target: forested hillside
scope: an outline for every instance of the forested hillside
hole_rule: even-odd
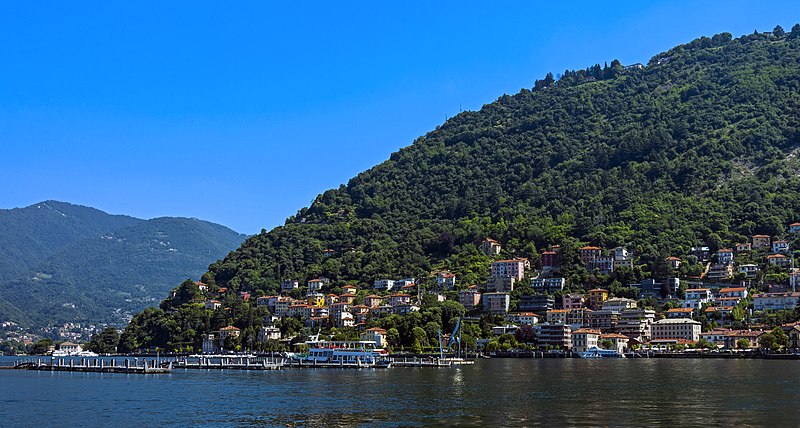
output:
[[[537,260],[539,251],[554,243],[574,249],[579,241],[603,246],[630,245],[637,254],[654,258],[684,254],[691,246],[705,243],[717,247],[743,241],[752,233],[780,234],[800,211],[800,161],[800,27],[796,28],[786,35],[756,34],[732,40],[728,33],[700,39],[655,56],[646,67],[624,69],[617,61],[608,67],[565,73],[558,82],[541,89],[502,97],[478,111],[462,113],[338,189],[327,191],[281,226],[253,237],[229,257],[212,265],[204,281],[234,288],[267,289],[276,287],[281,279],[325,276],[334,280],[369,284],[378,277],[424,276],[440,264],[473,283],[487,274],[475,244],[488,235],[500,240],[513,255]],[[336,254],[326,259],[323,250],[332,249]]]
[[[375,279],[409,277],[430,281],[432,272],[444,268],[458,275],[460,286],[484,283],[492,260],[477,249],[481,240],[490,236],[504,243],[503,256],[529,258],[535,268],[542,250],[560,244],[566,265],[577,260],[577,248],[586,243],[607,247],[626,245],[637,255],[637,277],[649,276],[667,255],[685,255],[692,246],[704,244],[714,249],[744,241],[754,232],[781,236],[800,211],[800,24],[788,32],[757,33],[734,39],[727,33],[701,38],[654,56],[647,65],[624,66],[617,61],[539,79],[515,95],[505,95],[477,111],[461,113],[338,189],[327,190],[280,227],[251,237],[237,250],[211,266],[202,279],[212,287],[266,294],[277,292],[281,280],[328,277],[333,287],[348,283],[370,287]],[[208,321],[195,326],[187,313],[150,311],[132,324],[139,337],[128,346],[163,344],[148,325],[163,324],[162,316],[173,317],[172,323],[192,325],[191,333],[181,330],[185,340],[197,342],[202,331],[212,327]],[[186,301],[172,300],[161,305],[170,311]],[[588,273],[566,269],[579,282]]]
[[[10,321],[30,327],[37,327],[67,322],[124,322],[125,317],[157,303],[174,284],[186,278],[199,276],[210,262],[226,254],[244,240],[244,236],[222,226],[194,219],[180,218],[160,218],[145,220],[124,216],[114,216],[92,208],[53,201],[47,201],[24,208],[0,211],[0,241],[3,245],[0,259],[0,321]]]

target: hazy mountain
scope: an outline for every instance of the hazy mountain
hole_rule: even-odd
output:
[[[161,300],[176,283],[188,278],[198,278],[207,268],[209,263],[223,256],[242,242],[246,237],[223,226],[195,219],[181,218],[159,218],[143,220],[127,216],[111,215],[93,208],[52,201],[48,201],[18,209],[0,210],[0,320],[10,320],[33,326],[71,321],[119,322],[123,317]]]

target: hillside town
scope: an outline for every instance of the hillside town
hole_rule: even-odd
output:
[[[254,297],[247,291],[238,291],[238,298],[269,310],[269,322],[258,331],[258,342],[291,342],[276,325],[281,319],[294,318],[310,329],[346,329],[358,332],[362,340],[374,340],[381,346],[392,346],[386,332],[376,321],[392,315],[404,316],[419,311],[426,302],[456,301],[465,309],[464,322],[492,321],[491,336],[475,338],[475,349],[489,351],[516,348],[581,352],[594,347],[619,350],[679,350],[697,348],[744,350],[761,348],[780,349],[799,349],[800,325],[794,312],[800,302],[800,269],[794,267],[794,254],[799,249],[789,244],[800,237],[800,223],[789,224],[787,237],[753,235],[749,241],[713,251],[707,246],[692,247],[687,257],[669,256],[663,261],[670,275],[645,279],[618,289],[617,293],[605,288],[576,284],[561,275],[563,250],[557,244],[542,252],[535,267],[525,258],[502,259],[503,244],[489,237],[479,244],[480,251],[494,259],[485,284],[457,285],[457,276],[447,271],[434,272],[425,287],[415,278],[375,278],[372,289],[361,289],[353,284],[333,287],[327,278],[314,278],[306,281],[284,280],[279,294]],[[578,249],[579,262],[586,271],[601,275],[610,275],[617,271],[630,271],[637,263],[636,254],[624,247],[608,249],[587,245]],[[230,325],[203,336],[203,352],[216,353],[230,348],[242,330]],[[203,307],[210,311],[225,311],[222,296],[229,292],[225,287],[212,291],[206,283],[194,282],[200,292],[207,296]],[[768,327],[777,323],[784,334],[775,346],[777,331]]]

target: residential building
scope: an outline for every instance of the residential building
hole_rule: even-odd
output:
[[[545,313],[549,310],[553,309],[555,305],[555,299],[551,296],[539,294],[537,295],[521,295],[518,304],[518,309],[521,311],[528,311],[538,313]]]
[[[522,280],[525,273],[525,260],[519,259],[512,260],[501,260],[492,263],[491,270],[491,277],[512,277],[518,280]]]
[[[565,283],[565,278],[536,278],[531,280],[531,286],[533,290],[539,293],[546,293],[551,294],[564,289]]]
[[[773,241],[772,246],[772,251],[774,254],[783,253],[788,253],[789,249],[789,241],[781,239],[782,240],[777,240]]]
[[[478,290],[477,286],[473,285],[466,289],[459,291],[459,301],[468,311],[479,305],[481,300],[481,294]]]
[[[598,247],[592,246],[586,246],[579,249],[579,255],[582,262],[584,266],[588,266],[590,262],[595,260],[600,257],[601,257],[602,253],[602,249]]]
[[[658,282],[653,279],[645,279],[636,285],[640,290],[639,298],[641,299],[652,298],[672,298],[676,296],[678,292],[680,281],[678,278],[668,278],[663,282]]]
[[[546,314],[546,322],[552,324],[567,324],[567,313],[570,311],[563,309],[554,309],[552,310],[548,310]]]
[[[487,283],[486,287],[487,291],[502,292],[510,292],[514,290],[514,287],[517,280],[514,276],[507,276],[491,276],[487,279]]]
[[[510,300],[510,296],[508,293],[500,292],[493,292],[483,294],[484,304],[484,309],[493,314],[503,315],[509,312]]]
[[[499,255],[502,249],[501,244],[495,240],[490,238],[486,238],[481,244],[480,248],[482,252],[483,252],[487,255]]]
[[[598,347],[598,344],[601,333],[601,331],[587,328],[582,328],[571,332],[572,352],[584,352],[591,348]]]
[[[588,291],[589,299],[589,308],[594,310],[601,309],[603,304],[608,298],[608,291],[604,289],[597,288]]]
[[[322,288],[326,283],[323,279],[312,279],[307,282],[307,293],[312,294],[310,293],[315,293],[321,290]]]
[[[577,308],[575,309],[567,309],[566,324],[570,325],[573,329],[577,329],[586,326],[590,325],[590,315],[593,311],[587,308]]]
[[[555,251],[544,251],[541,255],[541,262],[543,268],[550,268],[551,270],[560,266],[561,262],[560,261],[560,254]]]
[[[773,265],[777,265],[777,266],[786,268],[790,267],[791,262],[790,258],[783,254],[775,254],[767,256],[768,262]]]
[[[637,301],[631,299],[625,298],[608,298],[606,301],[602,303],[602,310],[610,310],[620,312],[627,309],[633,309],[637,308]]]
[[[752,249],[758,249],[769,248],[771,239],[769,235],[752,235]]]
[[[518,328],[518,325],[509,324],[505,324],[507,325],[495,326],[492,327],[492,336],[501,336],[505,334],[515,334]]]
[[[694,342],[699,340],[699,335],[701,331],[701,323],[690,319],[662,319],[651,324],[652,334],[652,339],[682,339]]]
[[[748,291],[746,287],[727,287],[719,290],[719,298],[735,298],[740,300],[748,297]]]
[[[770,310],[774,311],[781,310],[794,310],[800,303],[800,292],[786,292],[784,293],[759,293],[753,294],[753,308],[755,311]]]
[[[367,306],[372,308],[381,306],[383,302],[383,298],[380,296],[373,294],[372,294],[365,297],[364,301]]]
[[[759,347],[758,338],[766,332],[761,331],[741,330],[730,330],[725,335],[725,339],[724,346],[729,349],[737,349],[740,340],[745,339],[749,342],[749,349],[756,349]]]
[[[392,294],[389,299],[390,306],[406,305],[411,303],[412,296],[405,294]]]
[[[325,297],[326,296],[321,293],[312,293],[307,296],[307,302],[309,305],[318,307],[327,306],[325,302]]]
[[[286,280],[281,283],[281,292],[286,293],[291,292],[291,291],[299,288],[299,281],[295,280]]]
[[[378,348],[384,348],[387,344],[387,331],[381,328],[376,327],[365,330],[360,336],[361,341],[368,341],[375,342]]]
[[[733,262],[734,257],[734,253],[732,249],[728,248],[724,248],[717,251],[717,262],[720,264],[729,264]]]
[[[438,288],[445,290],[451,290],[455,288],[456,280],[456,275],[449,272],[441,272],[437,274],[436,280]]]
[[[211,299],[213,300],[207,300],[204,305],[205,309],[211,310],[215,310],[220,308],[222,305],[220,301]]]
[[[725,347],[726,337],[727,333],[732,330],[725,328],[717,328],[713,330],[708,332],[702,332],[699,337],[711,343],[715,344],[719,347]]]
[[[631,258],[627,258],[629,259],[619,260],[614,259],[613,264],[612,271],[616,271],[620,268],[627,268],[632,269],[633,267],[633,259]]]
[[[646,341],[651,339],[651,326],[655,319],[655,311],[648,309],[629,309],[621,311],[617,325],[617,332],[623,334],[628,337],[636,339],[640,341]]]
[[[567,350],[571,348],[571,329],[568,325],[560,324],[554,324],[546,323],[538,326],[537,342],[539,349],[563,349]]]
[[[672,308],[666,311],[666,317],[670,319],[677,318],[686,318],[691,319],[694,314],[694,308],[690,307],[683,308]]]
[[[598,329],[604,332],[610,332],[616,329],[621,312],[609,310],[596,310],[589,313],[589,319],[588,324],[591,328]]]
[[[744,243],[737,243],[735,247],[736,247],[736,252],[739,253],[749,252],[753,249],[752,248],[751,244],[748,242]]]
[[[759,270],[757,265],[753,264],[741,264],[743,265],[739,265],[739,273],[744,275],[749,279],[755,278]]]
[[[562,296],[562,309],[572,309],[583,308],[585,305],[585,298],[583,294],[577,294],[569,293]]]
[[[348,312],[338,312],[334,314],[331,314],[330,318],[334,326],[339,328],[346,327],[354,327],[355,325],[354,315]]]
[[[668,263],[673,270],[678,269],[679,269],[682,262],[680,258],[672,256],[666,258],[667,263]]]
[[[630,252],[625,247],[619,246],[612,250],[613,256],[615,260],[627,260],[632,259]]]
[[[325,306],[330,306],[335,303],[339,303],[339,296],[335,294],[331,293],[330,293],[326,295],[325,296]]]
[[[281,332],[279,328],[271,326],[267,326],[265,327],[261,327],[258,332],[257,337],[257,341],[260,342],[265,343],[270,340],[281,340]]]
[[[614,269],[614,265],[615,259],[611,256],[600,256],[588,262],[587,269],[591,271],[596,270],[602,274],[611,274]]]
[[[539,318],[537,314],[530,312],[521,312],[517,313],[512,313],[508,314],[507,319],[511,322],[515,324],[522,325],[533,325],[538,324]]]
[[[358,287],[354,285],[349,284],[341,287],[344,293],[352,294],[356,294],[358,290]]]
[[[699,261],[706,262],[709,260],[710,252],[710,248],[706,246],[701,246],[699,247],[692,247],[690,250],[690,254],[696,256]]]
[[[706,279],[714,281],[717,280],[722,280],[731,278],[733,275],[733,264],[715,264],[711,266],[706,275]]]
[[[402,304],[400,305],[392,306],[392,313],[399,315],[406,315],[412,312],[419,312],[420,307],[414,304]]]
[[[800,222],[796,222],[789,225],[789,233],[796,234],[800,233]]]
[[[287,315],[289,307],[293,302],[291,298],[280,298],[274,302],[274,308],[275,308],[274,312],[276,316],[282,317]]]
[[[351,304],[353,303],[357,296],[356,294],[346,293],[345,293],[338,296],[338,302],[342,302],[346,303]]]
[[[219,353],[219,343],[217,339],[214,334],[203,334],[202,337],[203,341],[202,342],[202,354],[215,354]]]
[[[611,341],[611,349],[615,350],[621,354],[624,353],[627,348],[630,339],[626,336],[618,333],[605,333],[601,334],[599,339],[601,344],[606,341]]]
[[[219,337],[221,344],[229,337],[239,337],[241,330],[234,326],[227,326],[220,329],[219,333]]]
[[[395,285],[395,281],[391,279],[380,279],[375,281],[373,285],[376,290],[380,290],[389,291],[393,289]]]
[[[710,289],[706,288],[694,288],[685,290],[684,298],[682,302],[682,307],[687,308],[699,309],[703,304],[711,302],[712,296]]]
[[[800,286],[800,268],[794,268],[789,274],[789,286],[793,291],[797,291]]]

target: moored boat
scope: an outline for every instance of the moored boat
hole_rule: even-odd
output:
[[[335,341],[313,340],[306,342],[310,349],[307,354],[294,356],[296,360],[303,364],[323,366],[339,366],[384,368],[392,366],[388,357],[389,353],[384,349],[378,347],[374,341]]]
[[[624,354],[622,354],[615,350],[602,349],[597,347],[592,347],[583,352],[579,352],[578,355],[582,358],[590,359],[599,358],[625,358]]]

